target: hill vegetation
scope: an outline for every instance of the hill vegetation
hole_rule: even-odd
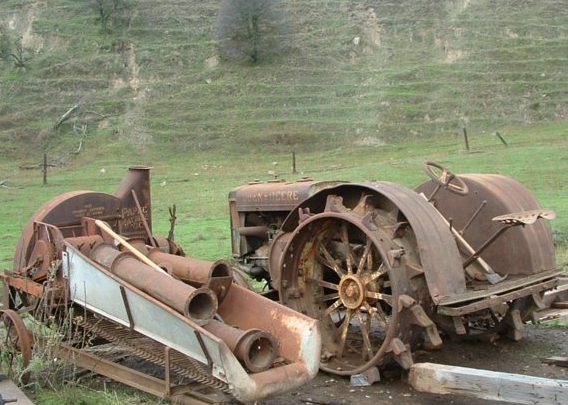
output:
[[[45,151],[53,162],[71,164],[75,153],[83,155],[77,160],[92,160],[101,154],[130,153],[147,155],[154,149],[191,153],[218,150],[236,154],[297,149],[306,151],[328,149],[356,143],[381,143],[460,133],[463,126],[472,131],[496,131],[506,125],[522,126],[552,120],[566,120],[568,105],[568,1],[562,0],[537,1],[490,0],[334,1],[291,0],[277,10],[287,29],[261,32],[272,48],[276,42],[284,45],[275,52],[265,52],[256,60],[224,60],[218,52],[222,1],[74,0],[3,0],[0,5],[0,138],[6,158],[37,162]]]

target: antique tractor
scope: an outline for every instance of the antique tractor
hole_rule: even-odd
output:
[[[452,335],[496,338],[505,334],[516,340],[521,339],[523,322],[529,320],[536,309],[550,305],[550,292],[556,288],[563,270],[556,266],[554,246],[548,220],[556,217],[553,211],[542,209],[529,190],[511,178],[492,174],[471,174],[457,175],[435,162],[425,162],[423,166],[430,179],[413,190],[399,184],[384,181],[357,183],[334,181],[317,182],[312,180],[255,182],[233,189],[229,194],[233,255],[241,268],[257,280],[266,282],[263,294],[319,321],[322,335],[321,370],[340,375],[353,375],[374,366],[381,368],[395,361],[406,369],[413,363],[412,350],[419,348],[439,348],[442,344],[442,336]]]
[[[34,214],[25,227],[16,248],[13,269],[4,271],[0,276],[4,284],[3,307],[0,313],[5,329],[1,345],[2,359],[11,367],[22,366],[21,381],[29,378],[26,367],[36,346],[54,348],[53,357],[67,359],[79,366],[156,395],[187,404],[223,403],[235,400],[250,401],[282,393],[304,384],[317,374],[321,341],[317,321],[233,283],[232,268],[228,261],[210,262],[188,258],[173,240],[173,231],[168,238],[154,236],[152,229],[149,168],[132,167],[114,194],[86,191],[75,191],[64,194],[47,203]],[[120,362],[126,356],[139,359],[133,364],[149,364],[140,369]],[[38,334],[29,334],[28,325],[40,325]]]

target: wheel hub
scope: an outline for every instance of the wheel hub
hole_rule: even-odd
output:
[[[352,275],[347,275],[342,278],[339,285],[339,295],[342,302],[345,307],[351,309],[356,309],[362,306],[365,296],[365,288],[363,284],[360,279],[356,276],[351,274]]]

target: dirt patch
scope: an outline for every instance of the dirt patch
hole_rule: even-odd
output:
[[[414,362],[428,362],[527,375],[539,377],[568,380],[568,368],[545,364],[541,360],[553,356],[568,356],[568,328],[548,328],[540,326],[526,325],[524,339],[518,342],[503,340],[492,343],[476,341],[445,341],[442,350],[431,352],[420,351],[415,353]],[[314,380],[297,391],[278,397],[257,402],[257,405],[327,405],[346,404],[369,405],[391,404],[404,405],[435,405],[439,404],[470,405],[477,404],[484,405],[503,404],[503,402],[491,401],[454,395],[441,395],[417,392],[405,382],[405,375],[398,368],[382,372],[381,380],[368,387],[352,387],[348,378],[342,378],[320,372]]]

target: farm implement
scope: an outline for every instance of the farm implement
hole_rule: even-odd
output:
[[[56,357],[158,396],[189,404],[222,403],[233,400],[250,401],[285,392],[305,383],[317,374],[320,337],[317,321],[233,283],[232,266],[225,261],[209,262],[185,257],[174,241],[152,235],[149,168],[132,167],[114,195],[85,191],[76,191],[59,196],[39,209],[27,224],[17,245],[13,270],[2,273],[4,288],[2,317],[6,330],[3,349],[9,361],[23,363],[23,370],[30,361],[33,345],[42,343],[33,340],[26,326],[29,317],[55,331],[57,338],[55,351]],[[148,364],[142,369],[102,356],[110,347]],[[23,380],[29,378],[29,373],[23,372]]]

